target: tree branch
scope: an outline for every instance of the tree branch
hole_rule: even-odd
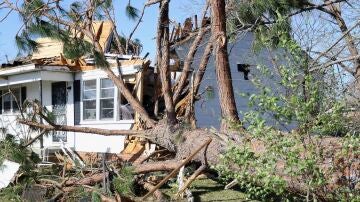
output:
[[[106,136],[123,136],[136,135],[140,135],[144,133],[140,131],[130,130],[114,130],[104,129],[85,127],[72,126],[60,125],[50,125],[38,123],[32,121],[20,119],[19,118],[18,123],[27,125],[31,127],[39,128],[48,131],[55,131],[76,132],[85,133],[96,134]]]

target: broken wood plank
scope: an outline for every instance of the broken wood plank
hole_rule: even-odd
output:
[[[201,165],[187,180],[180,189],[177,193],[176,195],[176,199],[180,197],[180,196],[189,186],[197,177],[198,176],[202,173],[201,172],[205,170],[207,166],[205,165]]]
[[[185,165],[192,160],[193,157],[203,149],[203,148],[211,143],[212,139],[209,139],[204,143],[197,149],[188,157],[179,165],[166,177],[157,185],[141,199],[144,200],[149,196],[152,194],[165,183],[179,171],[181,167]]]

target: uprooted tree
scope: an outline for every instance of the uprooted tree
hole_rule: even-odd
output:
[[[309,199],[330,200],[337,199],[338,194],[346,199],[353,199],[359,191],[359,144],[358,133],[339,120],[346,120],[343,107],[338,101],[328,100],[320,92],[319,85],[311,74],[302,74],[311,68],[308,58],[290,36],[290,16],[314,9],[326,8],[341,1],[327,1],[319,6],[304,1],[300,4],[295,1],[288,3],[277,3],[273,0],[270,4],[245,2],[213,0],[209,1],[212,21],[212,37],[206,48],[195,78],[195,84],[191,90],[185,91],[184,86],[189,76],[188,71],[183,71],[177,84],[171,87],[169,69],[169,0],[149,1],[144,7],[159,4],[159,15],[157,35],[157,65],[161,86],[160,96],[165,102],[165,113],[164,120],[155,120],[126,87],[121,76],[116,76],[108,66],[104,53],[99,43],[98,35],[92,28],[92,23],[100,13],[114,24],[112,1],[90,0],[71,4],[70,9],[63,8],[61,1],[47,2],[35,0],[25,2],[19,7],[9,1],[4,1],[0,5],[18,12],[23,17],[24,25],[17,40],[22,47],[29,50],[37,47],[31,36],[35,35],[55,38],[64,42],[64,46],[77,46],[80,50],[74,53],[90,53],[94,56],[96,65],[104,71],[146,124],[145,131],[133,131],[111,130],[58,125],[48,118],[39,104],[34,101],[31,106],[35,116],[44,120],[46,124],[27,119],[19,119],[19,123],[47,131],[68,131],[107,135],[133,135],[145,138],[175,154],[175,159],[166,161],[134,163],[134,173],[146,173],[156,171],[177,171],[184,162],[194,161],[203,163],[198,173],[207,166],[217,169],[223,176],[231,180],[237,179],[240,186],[252,191],[254,196],[263,196],[296,197]],[[236,107],[227,52],[228,34],[226,27],[226,9],[241,14],[235,23],[236,31],[252,29],[258,36],[264,47],[279,47],[289,51],[291,61],[288,65],[278,64],[283,86],[293,93],[290,97],[279,96],[259,84],[262,94],[250,98],[260,111],[274,116],[278,123],[291,122],[298,124],[298,129],[289,133],[282,132],[276,127],[267,126],[260,113],[247,113],[241,123]],[[214,49],[217,80],[219,88],[222,123],[221,133],[202,129],[190,129],[178,122],[174,108],[181,94],[197,92],[213,47]],[[102,176],[93,176],[80,182],[65,182],[59,186],[63,191],[72,184],[93,185],[94,180],[102,181]],[[126,52],[128,44],[121,44],[120,35],[115,34],[119,54]],[[203,34],[201,29],[198,35],[199,40],[194,40],[192,47],[195,52]],[[234,10],[235,3],[250,9],[252,13],[247,10]],[[190,66],[194,53],[189,54],[184,64]],[[349,135],[342,137],[330,137],[336,132]],[[333,8],[332,15],[340,22],[338,12]],[[90,45],[84,41],[84,36],[91,39]],[[191,110],[187,109],[186,116],[194,116],[189,114]],[[200,153],[194,153],[195,148],[199,148]],[[71,55],[71,57],[80,57],[83,55]],[[225,3],[230,5],[227,9]]]

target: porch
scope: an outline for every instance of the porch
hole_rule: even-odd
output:
[[[21,124],[17,124],[16,120],[19,115],[22,104],[27,100],[37,100],[48,110],[54,112],[55,122],[61,124],[73,125],[73,90],[72,88],[73,84],[74,72],[70,71],[67,67],[57,66],[53,66],[49,67],[45,66],[38,66],[33,64],[19,66],[0,69],[0,90],[2,95],[0,105],[1,120],[0,127],[6,129],[6,133],[14,135],[19,138],[24,138],[25,140],[29,140],[37,135],[39,132],[30,130],[27,126]],[[54,133],[52,132],[43,137],[41,141],[35,142],[32,146],[35,152],[40,153],[41,149],[49,147],[59,147],[62,140],[72,147],[74,146],[74,134],[70,133],[58,132]]]

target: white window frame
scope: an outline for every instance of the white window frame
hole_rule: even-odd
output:
[[[80,93],[81,98],[80,107],[80,125],[102,124],[121,123],[135,123],[134,118],[129,120],[118,120],[119,114],[119,104],[121,103],[118,103],[119,92],[118,88],[114,85],[114,114],[113,118],[109,119],[100,119],[100,101],[101,93],[100,95],[101,85],[101,79],[107,79],[109,78],[105,76],[97,77],[92,76],[90,77],[81,78],[81,82],[80,88],[81,92]],[[84,108],[83,107],[83,103],[84,85],[84,81],[88,81],[89,80],[96,80],[96,119],[94,120],[84,120],[83,113]]]
[[[110,89],[112,88],[113,90],[113,116],[112,118],[114,122],[116,119],[116,113],[115,109],[116,110],[115,106],[117,103],[117,96],[115,96],[115,92],[117,88],[116,88],[114,84],[113,83],[113,87],[111,87],[102,88],[101,84],[101,80],[104,79],[109,79],[107,78],[100,78],[99,81],[99,120],[111,120],[111,118],[101,118],[101,101],[105,99],[110,99],[108,98],[102,98],[101,95],[102,92],[100,92],[104,89],[105,90]],[[110,79],[109,80],[112,82]]]
[[[2,90],[2,108],[2,113],[3,115],[7,115],[18,114],[20,111],[20,107],[16,110],[14,112],[13,103],[15,100],[14,101],[14,96],[9,90],[13,91],[11,90],[17,89],[19,92],[19,100],[16,101],[21,104],[22,99],[21,86],[19,87],[15,87],[8,89]],[[5,111],[4,100],[4,95],[7,94],[9,95],[11,100],[10,103],[10,109],[9,111]]]
[[[97,110],[98,106],[97,107],[98,103],[98,83],[97,79],[90,79],[86,80],[83,80],[81,84],[82,88],[81,89],[81,103],[84,103],[84,98],[83,98],[85,90],[85,85],[83,84],[87,81],[90,81],[95,80],[95,119],[85,119],[83,118],[84,114],[84,105],[81,106],[81,120],[88,121],[94,121],[98,120],[98,108]]]

